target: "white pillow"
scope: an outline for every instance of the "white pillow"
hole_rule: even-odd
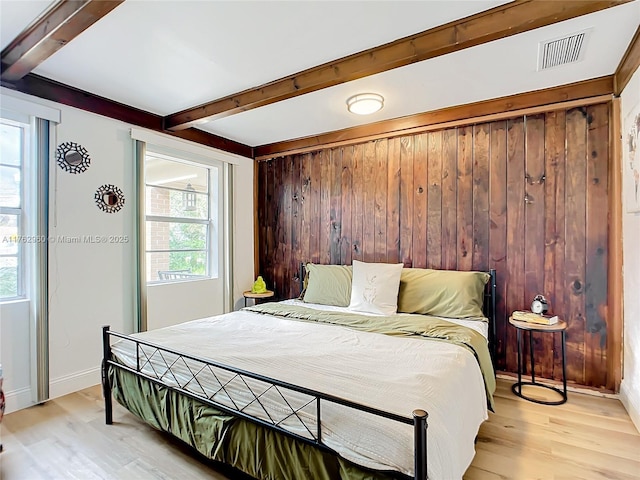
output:
[[[352,289],[349,310],[386,315],[392,315],[396,313],[400,280],[403,264],[367,263],[353,260],[353,270]]]

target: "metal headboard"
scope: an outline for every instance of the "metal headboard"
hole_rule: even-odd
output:
[[[301,294],[304,289],[304,281],[306,273],[305,263],[300,261],[300,265],[298,278],[300,287],[300,290]]]
[[[497,339],[496,328],[496,291],[497,287],[496,280],[496,270],[491,268],[488,272],[490,276],[489,282],[487,284],[485,289],[483,305],[483,311],[486,317],[489,321],[489,348],[493,365],[495,370],[496,337]]]

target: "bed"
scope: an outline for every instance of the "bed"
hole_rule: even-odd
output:
[[[112,422],[112,397],[153,427],[171,433],[210,459],[229,464],[257,479],[363,479],[460,479],[473,459],[475,435],[491,409],[495,381],[489,346],[493,337],[495,302],[495,273],[439,271],[354,263],[353,267],[308,265],[300,298],[248,307],[235,312],[129,336],[103,328],[103,384],[107,424]],[[359,296],[374,303],[363,306],[352,300]]]

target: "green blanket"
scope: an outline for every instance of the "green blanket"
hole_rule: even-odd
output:
[[[232,416],[216,408],[121,369],[110,366],[109,372],[114,398],[131,412],[156,429],[169,433],[191,446],[207,458],[230,465],[254,478],[261,480],[395,480],[408,478],[396,472],[373,471],[357,465],[328,450],[320,449],[299,440],[241,418]],[[228,472],[229,478],[236,478],[235,472]]]
[[[302,321],[339,325],[353,329],[395,336],[416,336],[431,340],[443,341],[462,346],[473,353],[480,367],[484,380],[488,406],[494,412],[493,394],[496,386],[494,371],[486,338],[477,331],[439,318],[421,315],[371,316],[331,311],[322,311],[296,305],[291,305],[275,302],[271,302],[254,306],[245,307],[244,310]]]

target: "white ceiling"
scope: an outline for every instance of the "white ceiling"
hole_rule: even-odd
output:
[[[501,1],[215,1],[126,1],[37,67],[33,73],[158,115],[166,115],[272,81],[311,67],[373,47],[509,2]],[[318,134],[364,124],[613,74],[640,23],[640,0],[595,13],[301,96],[199,125],[202,130],[253,146]],[[589,28],[585,58],[580,62],[540,72],[536,71],[538,43]],[[53,2],[0,0],[0,38],[3,49],[11,40]],[[385,109],[365,118],[346,112],[346,97],[368,90],[385,96]]]
[[[11,1],[0,0],[0,49],[3,49],[34,20],[51,5],[56,1],[40,1],[36,0],[28,1],[9,0]]]

